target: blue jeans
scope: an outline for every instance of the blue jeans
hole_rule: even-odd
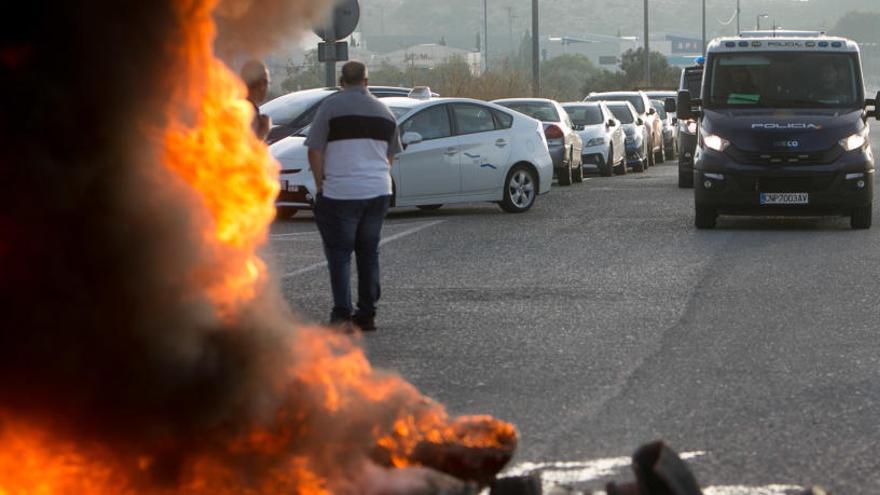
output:
[[[319,194],[316,199],[314,210],[315,219],[323,241],[324,250],[328,265],[334,302],[331,320],[339,320],[349,318],[352,314],[352,306],[350,280],[352,251],[356,256],[358,279],[358,291],[357,314],[364,316],[374,316],[380,295],[379,246],[382,225],[390,204],[391,196],[383,196],[362,200],[339,200],[325,197]]]

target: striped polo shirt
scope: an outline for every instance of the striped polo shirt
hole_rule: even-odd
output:
[[[396,120],[390,110],[361,85],[347,88],[328,97],[323,101],[314,119],[305,144],[308,148],[324,151],[324,168],[323,195],[328,198],[343,200],[369,199],[392,194],[392,187],[388,155],[400,153],[401,147]]]

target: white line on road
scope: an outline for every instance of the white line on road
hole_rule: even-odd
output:
[[[549,493],[554,486],[568,486],[578,483],[584,483],[615,475],[632,464],[631,457],[613,457],[575,462],[523,462],[503,471],[500,476],[518,476],[539,473],[544,493]],[[804,488],[795,485],[777,484],[762,486],[710,486],[703,489],[704,495],[789,495]],[[687,460],[696,458],[706,455],[706,451],[695,451],[678,454],[682,459]],[[604,491],[595,491],[595,495],[605,495]]]
[[[381,246],[391,242],[416,233],[420,231],[434,226],[444,222],[444,220],[438,220],[419,225],[382,239],[379,244]],[[316,263],[292,272],[287,273],[281,276],[281,279],[289,278],[301,275],[327,266],[327,262],[325,260],[324,262]]]

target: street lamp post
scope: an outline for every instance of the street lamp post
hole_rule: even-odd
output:
[[[483,66],[484,72],[488,72],[489,68],[488,36],[488,17],[487,0],[483,0],[483,60]]]
[[[651,81],[650,49],[649,38],[649,19],[648,0],[644,0],[644,50],[645,60],[644,65],[646,86],[650,88],[652,86]]]
[[[704,57],[706,53],[706,0],[702,0],[702,41],[701,53]]]
[[[740,0],[737,0],[736,13],[736,34],[738,37],[741,31],[740,17],[741,11],[740,4]]]
[[[767,18],[770,16],[767,14],[760,14],[756,16],[756,30],[760,31],[761,29],[760,24],[760,20],[763,18]]]
[[[539,15],[538,0],[532,0],[532,89],[533,97],[540,97],[541,90],[540,85],[540,56],[539,33]]]

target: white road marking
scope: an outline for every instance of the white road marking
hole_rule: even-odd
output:
[[[382,238],[379,244],[381,246],[393,241],[403,238],[416,233],[420,231],[434,226],[444,222],[444,220],[431,221],[433,222],[424,223],[390,236]],[[281,279],[289,278],[301,275],[327,266],[327,261],[322,261],[282,275]]]
[[[499,476],[518,476],[539,473],[541,478],[543,492],[548,494],[554,486],[571,486],[617,475],[630,474],[622,472],[631,465],[631,457],[613,457],[608,458],[574,462],[523,462],[503,471]],[[791,495],[803,490],[801,486],[781,484],[773,484],[764,486],[711,486],[703,488],[704,495]],[[706,455],[705,451],[693,451],[679,454],[682,459],[687,460]],[[604,491],[594,491],[594,495],[605,495]]]

